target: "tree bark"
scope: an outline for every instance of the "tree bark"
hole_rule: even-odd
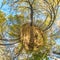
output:
[[[31,20],[30,27],[30,37],[29,46],[29,50],[32,51],[33,51],[34,47],[34,38],[33,27],[33,8],[31,4],[30,6],[31,10],[30,8],[31,13],[30,16]]]

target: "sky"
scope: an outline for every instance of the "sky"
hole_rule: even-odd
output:
[[[4,11],[6,14],[7,16],[9,14],[9,10],[10,10],[8,5],[5,4],[0,10]],[[1,4],[3,0],[0,0],[0,6],[1,8]]]
[[[9,7],[6,3],[0,10],[2,10],[8,17],[9,14],[13,14],[14,16],[15,13],[12,9],[11,11],[11,7]],[[0,0],[0,6],[1,8],[1,4],[3,0]]]

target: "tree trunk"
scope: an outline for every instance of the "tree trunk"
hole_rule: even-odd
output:
[[[33,8],[31,4],[30,6],[31,10],[30,8],[31,13],[30,16],[31,20],[30,27],[30,37],[29,46],[29,50],[32,51],[33,51],[34,47],[34,39],[33,28]]]

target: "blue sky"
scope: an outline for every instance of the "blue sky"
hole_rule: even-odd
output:
[[[12,10],[11,12],[11,7],[9,7],[6,3],[0,10],[5,11],[3,12],[7,14],[5,15],[13,14],[13,16],[15,12]],[[1,8],[1,4],[3,0],[0,0],[0,6]]]
[[[6,14],[9,14],[9,6],[5,4],[0,10],[4,11]],[[0,0],[0,7],[1,5],[1,4],[3,0]]]
[[[60,39],[57,39],[56,42],[56,44],[60,45]]]

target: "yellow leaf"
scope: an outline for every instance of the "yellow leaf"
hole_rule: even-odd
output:
[[[45,23],[45,25],[48,25],[50,21],[50,17],[48,17]]]

